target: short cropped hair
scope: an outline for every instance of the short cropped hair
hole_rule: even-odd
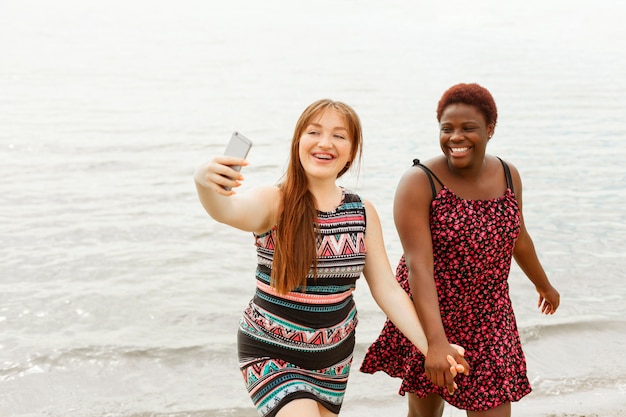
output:
[[[461,83],[453,86],[445,91],[438,103],[437,110],[437,121],[441,122],[441,117],[446,107],[452,104],[460,103],[476,107],[483,115],[487,125],[496,124],[497,120],[497,108],[492,95],[487,89],[475,83]]]

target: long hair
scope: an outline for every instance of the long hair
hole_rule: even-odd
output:
[[[344,117],[352,145],[349,163],[338,173],[337,178],[341,177],[357,161],[357,170],[362,153],[362,129],[358,115],[351,107],[343,103],[327,99],[323,99],[310,104],[301,115],[296,124],[292,140],[288,166],[279,186],[282,192],[281,211],[277,224],[276,239],[272,270],[271,285],[282,295],[299,288],[305,289],[308,275],[312,268],[314,277],[316,277],[317,261],[317,237],[319,233],[315,224],[317,213],[312,195],[309,190],[307,177],[299,156],[300,139],[309,124],[328,110],[335,110]]]

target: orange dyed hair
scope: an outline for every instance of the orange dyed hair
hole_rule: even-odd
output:
[[[362,130],[360,120],[356,112],[349,106],[343,103],[327,99],[323,99],[310,104],[301,115],[296,124],[291,144],[290,157],[287,169],[279,186],[282,192],[281,213],[278,220],[271,283],[279,293],[285,294],[299,287],[305,289],[307,276],[312,268],[314,277],[316,277],[317,259],[317,239],[318,231],[315,225],[317,214],[312,195],[309,190],[307,177],[299,156],[300,139],[308,125],[327,111],[332,110],[343,116],[352,146],[349,162],[338,174],[337,178],[341,177],[353,164],[355,160],[360,161],[362,154]]]
[[[461,83],[451,87],[445,91],[438,103],[437,110],[437,121],[440,121],[445,108],[452,104],[459,103],[473,106],[479,110],[483,115],[487,125],[495,125],[497,121],[497,108],[494,100],[490,92],[485,88],[475,83],[466,84]]]

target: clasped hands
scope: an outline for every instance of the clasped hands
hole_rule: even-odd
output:
[[[447,387],[448,392],[452,395],[458,387],[454,379],[459,374],[469,375],[470,367],[464,357],[465,350],[460,346],[453,344],[439,347],[433,346],[429,349],[425,359],[425,369],[427,377],[436,385],[442,387]]]

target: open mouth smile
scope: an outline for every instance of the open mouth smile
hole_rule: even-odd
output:
[[[467,151],[471,148],[469,147],[451,147],[449,148],[451,152],[451,153],[455,154],[456,153],[462,153]]]
[[[331,160],[335,158],[333,155],[322,153],[316,153],[312,155],[314,158],[322,160]]]

